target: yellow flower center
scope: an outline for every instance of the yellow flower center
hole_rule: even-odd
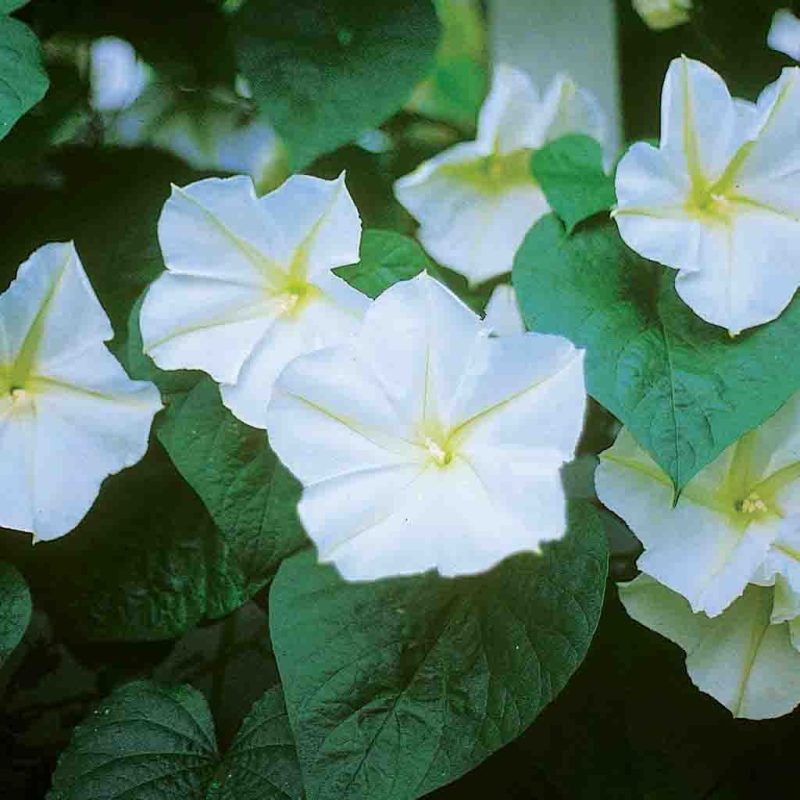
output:
[[[438,441],[431,437],[426,437],[423,443],[424,447],[427,451],[430,459],[440,467],[446,467],[451,463],[454,457],[454,453],[450,443],[446,440],[442,441]]]
[[[760,514],[765,514],[770,511],[767,505],[757,492],[752,492],[739,504],[738,509],[741,513],[752,516]]]
[[[441,174],[470,184],[480,191],[487,194],[495,194],[517,185],[534,182],[529,166],[532,149],[522,149],[507,153],[496,153],[466,162],[442,165]]]
[[[276,293],[278,312],[281,316],[294,316],[300,313],[320,292],[318,288],[312,284],[301,280],[291,279]]]

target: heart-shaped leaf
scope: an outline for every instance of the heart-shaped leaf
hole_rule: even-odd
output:
[[[603,153],[600,144],[589,136],[578,134],[572,134],[560,138],[533,153],[531,160],[531,173],[544,192],[550,206],[564,222],[569,232],[580,222],[602,211],[610,209],[616,201],[616,197],[613,179],[605,173],[603,166]]]
[[[346,144],[365,131],[379,125],[402,107],[417,83],[425,77],[432,66],[438,38],[438,24],[433,4],[427,0],[385,0],[380,3],[354,3],[349,0],[331,0],[322,4],[314,0],[297,0],[289,4],[272,0],[249,0],[237,15],[235,26],[240,66],[252,85],[254,98],[285,142],[293,169],[300,169],[319,155]]]
[[[533,330],[564,335],[586,351],[586,376],[589,393],[628,426],[639,443],[647,449],[670,476],[678,492],[701,469],[747,431],[761,424],[800,388],[800,360],[795,357],[796,342],[800,341],[800,303],[794,302],[778,320],[732,339],[725,330],[703,322],[680,300],[674,289],[674,273],[635,254],[622,242],[612,222],[582,228],[569,237],[555,215],[547,215],[529,232],[514,261],[513,280],[526,325]]]
[[[433,574],[367,583],[345,583],[332,567],[318,565],[314,551],[301,552],[284,562],[274,580],[270,597],[270,627],[309,800],[411,800],[457,778],[523,731],[563,687],[585,655],[600,615],[606,574],[606,547],[598,515],[589,504],[574,504],[570,514],[570,533],[561,541],[544,546],[542,557],[524,553],[509,559],[487,574],[448,581]]]
[[[294,746],[279,685],[268,691],[253,707],[225,756],[219,755],[212,717],[204,697],[190,686],[167,686],[148,681],[140,681],[120,687],[74,731],[68,748],[59,759],[48,800],[85,800],[90,797],[112,800],[126,798],[141,800],[301,800],[302,787]]]

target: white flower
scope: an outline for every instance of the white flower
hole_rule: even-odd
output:
[[[131,105],[141,93],[148,79],[148,68],[138,57],[132,45],[126,41],[112,36],[98,38],[92,43],[90,51],[91,106],[98,111],[106,112],[118,111]]]
[[[637,253],[677,270],[676,291],[699,316],[734,333],[776,318],[791,300],[800,283],[800,261],[796,257],[800,244],[800,69],[785,69],[778,81],[763,92],[756,106],[731,97],[722,79],[704,64],[684,58],[672,61],[663,88],[660,148],[642,142],[632,146],[620,163],[615,181],[619,204],[615,214],[622,238]]]
[[[144,349],[163,369],[191,368],[204,370],[220,383],[223,401],[239,419],[256,427],[265,427],[266,410],[274,380],[287,363],[300,354],[339,342],[356,328],[370,301],[331,272],[332,268],[358,262],[361,225],[358,213],[347,191],[343,175],[333,182],[306,176],[293,176],[274,192],[257,199],[250,178],[205,179],[183,188],[174,187],[159,220],[159,238],[167,271],[155,281],[146,295],[140,318]]]
[[[510,284],[500,284],[494,289],[485,309],[484,319],[485,325],[498,335],[510,335],[525,332],[526,328],[520,311],[515,290]]]
[[[769,48],[787,55],[796,61],[800,61],[800,20],[789,9],[781,9],[775,12],[768,35],[767,41]]]
[[[624,519],[646,548],[639,560],[640,569],[688,599],[693,611],[717,616],[741,595],[748,583],[774,584],[778,576],[800,589],[798,537],[791,518],[800,512],[800,395],[796,396],[761,427],[746,434],[689,482],[673,509],[673,488],[667,476],[635,442],[629,432],[623,429],[613,447],[602,454],[596,476],[597,493],[602,502]]]
[[[152,419],[161,406],[159,393],[151,383],[131,381],[103,343],[113,337],[111,325],[93,290],[72,244],[48,244],[38,249],[20,268],[16,279],[0,297],[0,509],[0,526],[34,533],[36,539],[54,539],[72,530],[90,509],[106,477],[138,462],[146,452]]]
[[[633,7],[648,27],[654,30],[664,30],[689,22],[691,9],[693,5],[692,0],[633,0]]]
[[[159,82],[148,85],[139,98],[110,122],[107,143],[128,147],[149,145],[175,154],[198,170],[214,170],[251,175],[256,185],[269,184],[280,165],[282,156],[281,145],[273,129],[263,118],[253,115],[249,105],[233,94],[214,90],[196,90],[189,93],[179,87]]]
[[[619,585],[620,597],[628,613],[636,620],[678,644],[686,653],[687,670],[694,684],[724,705],[737,717],[756,719],[776,717],[790,712],[800,701],[800,653],[791,639],[789,624],[773,620],[773,590],[751,585],[722,615],[712,618],[702,613],[693,613],[686,600],[645,574],[628,584]]]
[[[567,133],[582,132],[603,140],[603,117],[593,97],[562,76],[556,78],[542,98],[526,74],[509,66],[500,64],[495,67],[491,90],[480,112],[476,141],[456,145],[419,166],[414,172],[395,182],[397,200],[420,221],[419,240],[438,262],[466,276],[472,285],[511,271],[514,255],[529,228],[549,210],[545,197],[531,175],[529,164],[532,151]]]
[[[334,563],[346,579],[359,580],[438,569],[444,576],[484,571],[512,553],[537,550],[541,542],[564,535],[566,501],[559,470],[573,455],[582,425],[586,401],[583,377],[583,354],[562,338],[532,333],[492,338],[480,319],[448,290],[424,273],[385,291],[367,311],[359,335],[343,345],[298,358],[289,365],[278,380],[268,414],[270,441],[277,454],[305,486],[298,512],[323,561]]]

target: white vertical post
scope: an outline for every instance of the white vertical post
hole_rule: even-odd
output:
[[[571,76],[579,85],[592,91],[598,98],[609,119],[610,143],[615,153],[621,142],[622,134],[615,0],[489,0],[488,7],[492,60],[507,62],[528,72],[540,89],[557,73],[562,72]]]

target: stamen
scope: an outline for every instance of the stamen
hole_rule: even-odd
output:
[[[428,436],[424,441],[424,445],[435,462],[440,466],[446,466],[452,459],[452,454],[445,450],[440,444]]]
[[[766,512],[768,511],[768,507],[761,497],[756,493],[752,493],[740,503],[740,512],[747,514],[754,514]]]

